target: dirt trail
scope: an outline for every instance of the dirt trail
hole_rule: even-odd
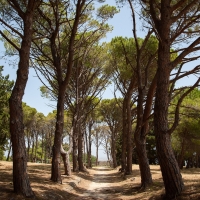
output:
[[[141,181],[139,167],[138,165],[133,165],[133,171],[132,175],[125,178],[121,177],[121,173],[117,169],[113,169],[106,167],[95,167],[92,169],[88,169],[89,173],[72,173],[71,177],[62,175],[63,180],[62,184],[57,183],[50,181],[51,168],[51,164],[33,163],[28,163],[28,173],[30,178],[31,186],[36,196],[36,200],[107,200],[161,200],[161,195],[165,193],[162,177],[159,166],[150,165],[153,179],[153,184],[151,187],[144,191],[139,190],[140,183]],[[20,195],[16,195],[13,191],[12,178],[12,162],[0,161],[0,199],[5,200],[30,200]],[[188,199],[196,200],[200,199],[200,168],[194,168],[192,169],[185,169],[181,170],[185,185],[185,189],[181,196],[176,199],[178,200],[190,200]],[[63,168],[62,174],[64,174],[64,170]]]
[[[118,182],[122,181],[122,179],[119,175],[116,170],[113,170],[107,167],[101,167],[93,168],[91,171],[90,169],[90,174],[91,180],[81,183],[80,181],[80,186],[85,189],[85,192],[82,193],[82,198],[80,199],[85,199],[90,200],[88,199],[99,200],[109,200],[113,199],[117,200],[121,200],[123,199],[116,197],[120,194],[118,193],[115,187],[117,186]]]

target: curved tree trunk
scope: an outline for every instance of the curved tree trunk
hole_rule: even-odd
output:
[[[156,73],[149,88],[148,93],[146,98],[146,102],[144,111],[143,111],[144,91],[142,85],[139,85],[138,89],[138,93],[137,114],[137,123],[136,130],[134,134],[134,138],[136,146],[136,150],[138,158],[140,170],[141,178],[141,189],[145,189],[145,188],[153,183],[152,177],[150,169],[149,162],[147,157],[146,144],[146,134],[148,133],[149,127],[149,121],[148,119],[150,115],[151,111],[152,104],[155,91],[156,89],[157,75]]]
[[[69,157],[69,154],[71,150],[71,149],[70,147],[69,151],[66,152],[63,148],[62,144],[61,146],[61,155],[63,159],[64,168],[65,170],[65,175],[70,176],[71,176],[71,169]]]
[[[135,135],[136,152],[138,157],[140,171],[141,177],[141,189],[147,189],[145,188],[152,184],[152,177],[148,160],[146,149],[146,136],[142,134],[143,136],[137,139]]]
[[[34,195],[30,185],[29,178],[27,174],[27,161],[26,148],[25,144],[23,119],[22,100],[27,82],[28,78],[29,68],[29,60],[31,44],[32,36],[33,31],[32,30],[34,11],[38,3],[34,1],[30,0],[27,5],[26,11],[23,16],[23,20],[24,34],[22,40],[21,47],[19,51],[19,61],[16,80],[11,96],[9,100],[10,114],[10,127],[11,139],[13,151],[13,182],[14,192],[18,194],[22,194],[27,197],[33,197]]]

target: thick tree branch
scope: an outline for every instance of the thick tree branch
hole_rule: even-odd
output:
[[[200,79],[199,77],[195,84],[191,87],[183,94],[182,95],[179,99],[176,107],[175,116],[174,122],[172,126],[168,131],[169,135],[170,133],[171,135],[177,126],[179,122],[179,118],[180,106],[185,97],[199,85]]]

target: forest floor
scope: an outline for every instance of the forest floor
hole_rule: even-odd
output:
[[[88,170],[88,173],[73,173],[70,177],[62,175],[63,180],[61,184],[57,184],[50,181],[50,172],[51,166],[50,164],[32,163],[28,163],[28,172],[32,188],[36,196],[36,200],[131,200],[157,200],[161,199],[161,195],[164,194],[164,188],[161,174],[159,166],[151,165],[151,169],[153,180],[153,185],[144,191],[139,191],[140,181],[140,174],[138,165],[133,165],[133,174],[125,177],[119,172],[119,168],[113,169],[105,166],[103,167],[96,167]],[[191,168],[193,169],[185,169],[181,170],[185,185],[185,189],[181,196],[175,199],[188,200],[193,200],[200,199],[200,169]],[[0,161],[0,200],[24,200],[27,198],[13,194],[12,175],[12,162]]]

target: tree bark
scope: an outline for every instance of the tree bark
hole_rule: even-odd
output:
[[[141,189],[147,189],[145,188],[152,184],[152,175],[151,175],[149,163],[146,150],[146,136],[142,134],[143,135],[139,138],[136,138],[136,135],[135,137],[136,151],[138,158],[139,165],[141,177]]]
[[[29,178],[27,174],[27,159],[25,142],[25,138],[23,120],[22,100],[28,78],[29,68],[29,58],[31,45],[32,35],[32,30],[35,2],[30,0],[28,5],[27,12],[24,16],[24,35],[22,39],[21,48],[19,51],[19,61],[16,80],[11,96],[9,100],[10,114],[10,127],[11,139],[13,151],[13,182],[14,192],[18,194],[22,194],[26,197],[34,197],[34,194],[31,188]]]
[[[154,124],[156,139],[156,143],[157,153],[161,169],[165,187],[166,194],[165,195],[165,199],[169,199],[168,200],[176,198],[182,191],[184,186],[181,174],[175,157],[171,145],[170,136],[168,124],[168,117],[169,95],[169,88],[170,66],[170,15],[170,1],[163,1],[161,8],[162,16],[161,21],[158,27],[161,40],[159,41],[158,56],[157,85],[155,102],[154,117]]]
[[[83,163],[83,137],[82,130],[80,126],[81,126],[81,123],[79,123],[79,127],[78,138],[78,159],[79,171],[85,171],[85,169]]]
[[[70,147],[69,151],[66,152],[63,148],[61,144],[61,155],[63,159],[64,167],[65,171],[65,175],[70,176],[71,176],[71,169],[69,157],[69,154],[71,150],[71,149]]]
[[[149,127],[149,121],[148,119],[150,115],[154,94],[156,89],[157,75],[155,75],[150,87],[149,88],[148,93],[146,98],[146,102],[144,112],[143,109],[144,93],[144,89],[142,85],[139,84],[138,91],[137,113],[137,121],[136,130],[134,134],[134,138],[136,147],[136,151],[138,158],[140,170],[141,178],[141,189],[144,189],[153,183],[152,176],[150,170],[149,162],[148,160],[146,148],[146,134],[148,133]]]
[[[132,160],[133,144],[133,137],[132,128],[131,107],[131,99],[132,93],[131,90],[129,96],[128,94],[127,109],[127,128],[128,126],[127,133],[127,159],[126,174],[132,174]]]
[[[98,131],[96,129],[96,145],[97,143],[96,148],[96,166],[98,166],[98,154],[99,144],[99,140]]]
[[[131,99],[133,91],[135,87],[135,79],[133,75],[126,94],[124,99],[123,106],[123,128],[122,145],[122,156],[123,164],[125,161],[124,167],[123,165],[122,170],[126,172],[126,174],[131,174],[132,172],[132,154],[133,148],[132,150],[133,142],[132,124],[131,107]],[[125,154],[123,151],[126,151]],[[124,157],[125,155],[125,159]],[[125,166],[125,170],[124,168]]]
[[[122,117],[123,121],[122,134],[122,150],[121,165],[121,172],[124,172],[126,169],[126,161],[127,145],[127,122],[126,107],[126,95],[123,102],[123,110]]]
[[[60,150],[62,143],[63,126],[64,120],[64,101],[65,87],[66,86],[62,87],[62,84],[59,88],[58,100],[57,105],[57,112],[56,127],[54,140],[54,144],[52,149],[53,155],[52,162],[51,179],[51,180],[55,182],[62,182],[61,178],[60,163]]]
[[[91,168],[92,168],[92,165],[91,152],[92,154],[91,149],[92,143],[91,139],[92,131],[91,132],[92,127],[92,123],[89,123],[89,129],[88,144],[88,149],[89,147],[87,157],[88,167]]]
[[[78,137],[77,122],[74,118],[73,127],[73,138],[72,136],[73,140],[73,172],[77,172],[78,170]]]
[[[113,168],[116,168],[117,167],[116,152],[116,134],[113,130],[112,133],[112,137],[111,135],[112,141],[111,151],[113,163]],[[109,160],[109,156],[107,152],[108,161]]]
[[[159,48],[159,55],[160,59],[158,59],[158,66],[159,64],[158,73],[158,78],[156,95],[155,108],[154,119],[154,123],[156,139],[156,144],[157,152],[164,182],[166,193],[166,199],[173,199],[182,192],[184,186],[178,165],[171,146],[170,135],[168,131],[168,108],[169,102],[168,95],[169,81],[169,72],[168,67],[169,69],[168,63],[164,63],[170,59],[165,59],[167,53],[169,56],[169,48],[166,50],[160,43]]]

